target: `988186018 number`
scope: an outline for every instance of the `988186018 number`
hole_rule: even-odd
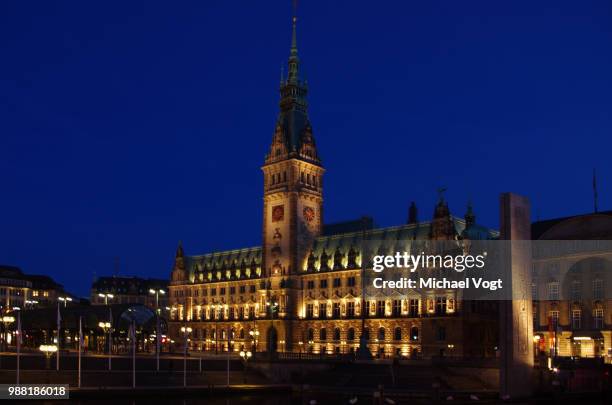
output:
[[[69,385],[53,384],[22,384],[18,385],[0,384],[0,399],[65,399],[69,398]]]

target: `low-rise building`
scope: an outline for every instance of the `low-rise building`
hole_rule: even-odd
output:
[[[168,304],[167,294],[168,288],[168,280],[158,279],[122,276],[107,276],[98,278],[92,285],[90,298],[92,305],[121,304],[141,304],[154,309],[159,305],[159,308],[165,308]]]

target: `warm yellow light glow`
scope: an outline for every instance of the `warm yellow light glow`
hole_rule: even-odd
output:
[[[39,350],[45,353],[50,353],[57,352],[57,346],[55,345],[40,345]]]

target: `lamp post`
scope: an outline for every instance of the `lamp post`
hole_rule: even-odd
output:
[[[112,314],[112,310],[108,303],[109,299],[113,299],[114,295],[110,293],[99,293],[98,296],[104,298],[105,304],[109,310],[109,322],[107,322],[108,326],[108,344],[109,348],[108,365],[108,370],[111,371],[112,367]],[[102,323],[101,321],[99,325]],[[106,328],[105,331],[106,333]]]
[[[184,326],[180,328],[182,333],[183,333],[184,339],[184,367],[183,382],[183,386],[186,387],[187,364],[187,357],[188,339],[189,335],[192,331],[192,329],[193,328]]]
[[[112,324],[109,322],[99,322],[98,326],[103,329],[105,336],[107,332],[108,334],[108,345],[109,349],[108,354],[108,366],[109,372],[111,369],[111,349],[110,338],[112,331]]]
[[[160,365],[160,323],[159,318],[160,314],[159,303],[159,294],[164,295],[165,291],[162,289],[150,289],[149,292],[150,294],[155,295],[156,303],[156,368],[159,373]]]
[[[240,357],[242,358],[244,366],[243,371],[243,381],[246,385],[246,373],[247,369],[248,361],[252,356],[252,353],[249,351],[240,351]]]
[[[250,330],[249,333],[253,341],[252,344],[253,348],[253,352],[256,352],[257,350],[258,345],[258,341],[260,333],[257,329],[253,330]]]
[[[62,302],[64,303],[64,307],[66,307],[68,302],[73,300],[71,297],[63,296],[58,296],[57,307],[57,343],[56,366],[56,371],[59,371],[60,365],[60,355],[59,357],[61,346],[61,324],[60,303]]]
[[[4,330],[4,336],[3,340],[4,342],[5,350],[8,351],[8,329],[9,325],[15,322],[15,318],[10,315],[6,315],[1,318],[3,324]]]
[[[63,302],[65,308],[67,305],[67,303],[72,301],[72,298],[70,297],[58,297],[58,301]]]
[[[52,354],[57,352],[58,350],[57,346],[55,345],[40,345],[39,350],[45,355],[46,359],[46,369],[48,370],[50,367],[50,358]]]
[[[32,309],[36,304],[40,303],[38,301],[34,300],[25,300],[25,307],[27,310],[28,304]]]

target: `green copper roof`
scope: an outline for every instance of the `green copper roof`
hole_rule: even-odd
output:
[[[186,264],[191,282],[217,282],[256,279],[262,277],[261,260],[261,246],[252,248],[215,252],[202,255],[186,256]],[[320,236],[313,242],[311,257],[307,258],[300,271],[305,271],[309,269],[309,260],[314,262],[314,266],[319,272],[322,262],[327,262],[327,266],[323,266],[323,270],[341,270],[353,268],[357,268],[356,264],[360,260],[363,232],[350,232],[340,234]],[[409,250],[409,245],[413,240],[421,241],[430,240],[431,222],[420,222],[418,223],[366,230],[366,238],[371,249],[377,250],[382,244],[387,248],[391,246],[398,251]],[[499,234],[495,231],[476,224],[469,228],[469,234],[472,239],[495,239]],[[451,220],[454,226],[456,235],[465,235],[465,220],[457,217],[451,216]]]

